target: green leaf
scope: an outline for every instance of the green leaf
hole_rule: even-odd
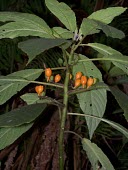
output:
[[[110,8],[102,9],[92,13],[88,18],[91,19],[97,20],[106,24],[112,23],[110,22],[117,16],[123,13],[127,8],[119,7],[108,7]]]
[[[23,88],[30,83],[31,83],[32,80],[34,80],[40,76],[43,71],[43,69],[25,69],[27,70],[23,70],[15,72],[6,76],[0,76],[0,105],[2,105],[4,103],[19,91]]]
[[[47,105],[45,104],[34,104],[32,105],[27,105],[20,108],[16,109],[4,114],[0,115],[0,127],[9,127],[20,126],[27,123],[31,123],[33,121],[43,112]]]
[[[125,37],[125,34],[120,30],[118,30],[118,29],[111,26],[100,23],[99,24],[100,28],[106,35],[107,36],[109,37],[121,39]]]
[[[40,100],[38,95],[36,94],[38,93],[27,93],[25,94],[21,96],[20,95],[21,99],[23,99],[28,105],[38,103]]]
[[[124,111],[124,115],[127,121],[128,121],[128,103],[127,105],[128,100],[128,96],[120,90],[118,88],[110,87],[109,87],[111,91],[111,92],[114,96],[120,106]]]
[[[44,104],[42,103],[48,104],[55,105],[59,107],[63,107],[63,104],[60,102],[50,97],[46,96],[42,96],[38,97],[39,96],[35,93],[27,93],[25,94],[21,96],[20,96],[28,105],[38,103],[40,103]]]
[[[0,128],[0,150],[1,150],[13,143],[14,141],[20,137],[20,136],[31,128],[33,124],[31,123],[32,124],[28,124],[17,127],[2,128]]]
[[[118,51],[114,49],[113,49],[110,47],[103,44],[97,43],[89,43],[86,45],[91,47],[100,53],[107,56],[112,55],[117,55],[120,56],[118,55],[122,56],[122,54]]]
[[[125,37],[125,34],[121,31],[113,27],[101,22],[95,20],[91,20],[91,19],[86,18],[84,19],[83,20],[80,28],[80,32],[85,36],[97,33],[99,33],[101,29],[106,35],[107,36],[114,38],[118,38],[121,39]]]
[[[99,165],[99,161],[101,165],[103,170],[114,170],[114,167],[113,166],[107,157],[103,152],[97,145],[93,143],[89,140],[85,138],[83,138],[82,141],[83,148],[86,152],[89,159],[94,170],[96,170],[100,169]]]
[[[120,52],[115,50],[108,46],[98,43],[89,43],[86,45],[91,47],[100,53],[103,54],[103,58],[104,58],[110,61],[116,66],[123,70],[124,72],[128,74],[128,58],[127,56],[123,56]]]
[[[106,90],[104,89],[98,89],[96,90],[92,90],[85,92],[77,94],[78,99],[79,101],[80,107],[84,113],[84,114],[95,115],[93,116],[103,117],[105,111],[107,100],[106,94]],[[92,136],[95,130],[96,129],[100,122],[100,120],[93,119],[89,117],[85,117],[86,119],[87,124],[89,131],[90,138],[92,138]]]
[[[78,62],[75,66],[74,64],[73,70],[73,74],[75,78],[75,74],[80,71],[85,75],[88,77],[92,76],[93,77],[97,78],[99,80],[97,81],[102,81],[102,77],[101,73],[93,63],[92,61],[83,61],[86,60],[90,59],[85,56],[80,54],[75,54],[75,57],[78,58],[79,58]],[[79,60],[80,60],[82,61],[79,62]]]
[[[81,25],[80,29],[80,33],[84,35],[84,36],[91,35],[97,33],[101,32],[100,31],[100,28],[98,24],[94,21],[90,19],[86,18],[84,18]]]
[[[35,93],[27,93],[25,94],[21,96],[20,96],[28,105],[38,103],[47,103],[48,104],[52,103],[52,101],[50,97],[42,97],[42,99],[40,99],[38,95]]]
[[[84,114],[88,114],[100,117],[103,117],[103,115],[105,111],[107,99],[106,94],[106,89],[94,89],[96,90],[85,91],[87,92],[78,93],[77,96],[80,106],[80,107],[84,113]],[[86,62],[81,62],[77,64],[73,67],[73,75],[75,76],[76,73],[81,70],[81,72],[85,75],[89,77],[91,76],[97,78],[98,80],[98,81],[102,82],[102,76],[100,72],[97,68],[92,62],[93,61],[87,61],[89,62],[84,61]],[[90,138],[92,138],[92,136],[95,130],[100,122],[100,120],[92,119],[89,117],[85,117],[86,119],[87,124],[89,131]],[[83,60],[88,58],[82,55],[79,55],[79,59]]]
[[[73,32],[70,31],[66,29],[59,27],[54,27],[52,28],[53,32],[53,35],[58,38],[62,38],[67,39],[73,38]]]
[[[35,15],[26,13],[12,12],[0,12],[0,21],[4,22],[8,21],[10,22],[6,23],[0,27],[0,38],[14,38],[20,36],[36,36],[48,38],[54,38],[52,34],[52,32],[50,28],[43,19],[42,19]]]
[[[118,59],[122,61],[120,62],[113,61],[113,64],[119,68],[124,72],[127,74],[128,74],[128,56],[122,56],[124,55],[120,56],[116,56],[117,60]],[[114,57],[115,59],[115,54]],[[112,57],[113,57],[113,56],[112,55]]]
[[[68,40],[60,39],[46,39],[40,38],[36,38],[34,39],[30,39],[19,43],[18,46],[21,50],[25,52],[29,57],[28,63],[27,64],[31,62],[35,57],[46,50],[47,50],[56,46],[58,46],[66,43],[67,41]]]
[[[62,2],[59,3],[57,0],[45,0],[46,5],[51,12],[66,26],[66,28],[73,32],[77,29],[76,23],[76,19],[75,14],[71,9],[69,6]]]

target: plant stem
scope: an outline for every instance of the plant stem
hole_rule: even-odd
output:
[[[82,41],[83,39],[76,45],[74,44],[72,45],[70,54],[68,56],[69,58],[67,62],[67,58],[66,55],[67,55],[65,51],[63,51],[65,61],[66,65],[66,75],[64,83],[64,91],[63,104],[64,106],[62,112],[60,127],[59,140],[59,170],[64,170],[64,131],[67,114],[68,100],[69,93],[68,95],[68,87],[70,75],[69,66],[71,63],[74,57],[74,52],[78,47]]]
[[[64,106],[62,111],[61,122],[60,127],[59,142],[59,164],[60,170],[64,170],[64,131],[67,114],[68,100],[68,86],[70,74],[68,69],[66,72],[66,75],[64,85],[64,95],[63,102]]]
[[[31,83],[44,85],[56,87],[64,89],[62,88],[64,88],[63,84],[57,83],[49,83],[45,82],[35,81],[28,80],[23,78],[24,79],[20,78],[22,79],[18,78],[17,80],[17,78],[11,79],[13,78],[8,79],[10,78],[6,79],[5,78],[1,79],[1,81],[5,81],[11,83],[9,82],[14,83],[20,82],[23,83],[27,82],[25,83]]]
[[[69,62],[67,63],[71,64],[71,62],[72,62],[75,50],[77,49],[85,37],[84,37],[78,42],[79,43],[75,45],[75,44],[72,45],[70,54],[69,58]]]
[[[71,46],[71,51],[69,56],[69,60],[68,63],[71,64],[73,58],[75,45],[74,43],[72,47]]]
[[[50,86],[61,88],[63,89],[64,88],[62,84],[58,83],[50,83],[37,81],[25,81],[31,83],[32,83],[45,85]]]

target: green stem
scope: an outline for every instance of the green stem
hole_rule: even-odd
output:
[[[61,84],[57,83],[50,83],[37,81],[27,81],[30,83],[40,84],[50,86],[61,88],[63,89],[65,87]]]
[[[68,56],[69,58],[67,62],[67,59],[66,52],[63,51],[64,57],[66,64],[66,75],[64,85],[64,91],[63,104],[64,106],[62,112],[60,127],[59,142],[59,170],[64,170],[64,131],[67,114],[68,100],[68,87],[70,75],[69,66],[70,65],[72,61],[74,56],[74,52],[78,47],[82,41],[82,40],[76,45],[74,44],[72,45],[70,54]]]
[[[5,78],[1,79],[2,82],[2,80],[7,82],[8,84],[8,82],[11,83],[9,82],[14,83],[20,82],[23,83],[23,82],[26,83],[24,82],[29,83],[40,84],[50,86],[59,87],[57,88],[62,88],[63,90],[64,86],[62,84],[58,83],[50,83],[37,81],[33,81],[25,79],[20,78],[22,79],[15,79],[9,78],[11,79],[3,79]]]
[[[59,164],[60,170],[64,170],[64,131],[67,114],[68,100],[68,86],[70,74],[68,70],[67,69],[64,85],[64,95],[63,102],[64,106],[62,111],[61,122],[60,127],[59,142]]]
[[[72,47],[71,46],[71,51],[69,56],[69,60],[68,63],[71,64],[73,58],[75,45],[74,43]]]
[[[74,44],[72,45],[70,54],[69,58],[69,62],[67,63],[71,64],[71,62],[72,62],[75,50],[78,48],[85,37],[85,36],[77,43],[79,44]]]
[[[79,46],[81,46],[82,41],[83,41],[86,36],[85,36],[78,42],[77,46],[76,44],[73,50],[75,51]]]

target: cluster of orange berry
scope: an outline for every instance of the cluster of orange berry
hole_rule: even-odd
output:
[[[87,89],[92,86],[92,85],[96,83],[96,78],[92,78],[92,77],[87,78],[86,76],[82,75],[82,72],[77,72],[75,76],[74,88],[76,88],[80,86],[81,84],[83,88],[87,87]]]
[[[49,82],[51,78],[52,74],[52,72],[51,68],[46,68],[45,71],[45,76],[47,80],[47,82]],[[37,93],[39,97],[42,93],[44,89],[44,86],[42,85],[37,86],[35,88],[35,90]],[[60,74],[56,74],[58,75],[55,75],[54,80],[55,83],[58,83],[61,79],[61,78]]]
[[[96,83],[96,78],[88,77],[90,78],[88,78],[81,73],[83,72],[77,72],[75,76],[74,89],[80,86],[81,84],[84,89],[86,87],[87,89],[92,86],[92,85]],[[45,71],[45,76],[47,80],[47,82],[49,82],[51,78],[52,74],[52,72],[51,68],[46,68]],[[35,87],[35,91],[37,92],[38,96],[40,96],[44,90],[44,86],[43,85],[39,85]],[[61,80],[61,76],[62,75],[59,74],[55,75],[54,80],[55,83],[57,83]],[[70,80],[72,77],[72,75],[70,75]]]

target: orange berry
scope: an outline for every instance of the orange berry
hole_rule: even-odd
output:
[[[94,81],[95,80],[91,77],[89,77],[87,81],[87,89],[93,85]]]
[[[40,96],[44,89],[44,86],[40,85],[35,87],[35,91],[37,92],[38,96]]]
[[[83,88],[84,88],[87,82],[87,77],[86,76],[82,76],[81,79],[81,83]]]
[[[75,79],[80,79],[82,75],[82,73],[81,72],[77,72],[75,76]]]
[[[61,78],[60,74],[57,74],[54,79],[55,83],[59,82],[61,79]]]
[[[52,71],[51,68],[46,68],[45,71],[45,75],[46,77],[50,77],[52,75]]]
[[[76,79],[75,81],[74,88],[76,88],[80,86],[81,84],[81,80],[80,79]]]
[[[46,68],[45,71],[45,75],[47,79],[47,83],[49,81],[52,74],[52,72],[51,68]]]

